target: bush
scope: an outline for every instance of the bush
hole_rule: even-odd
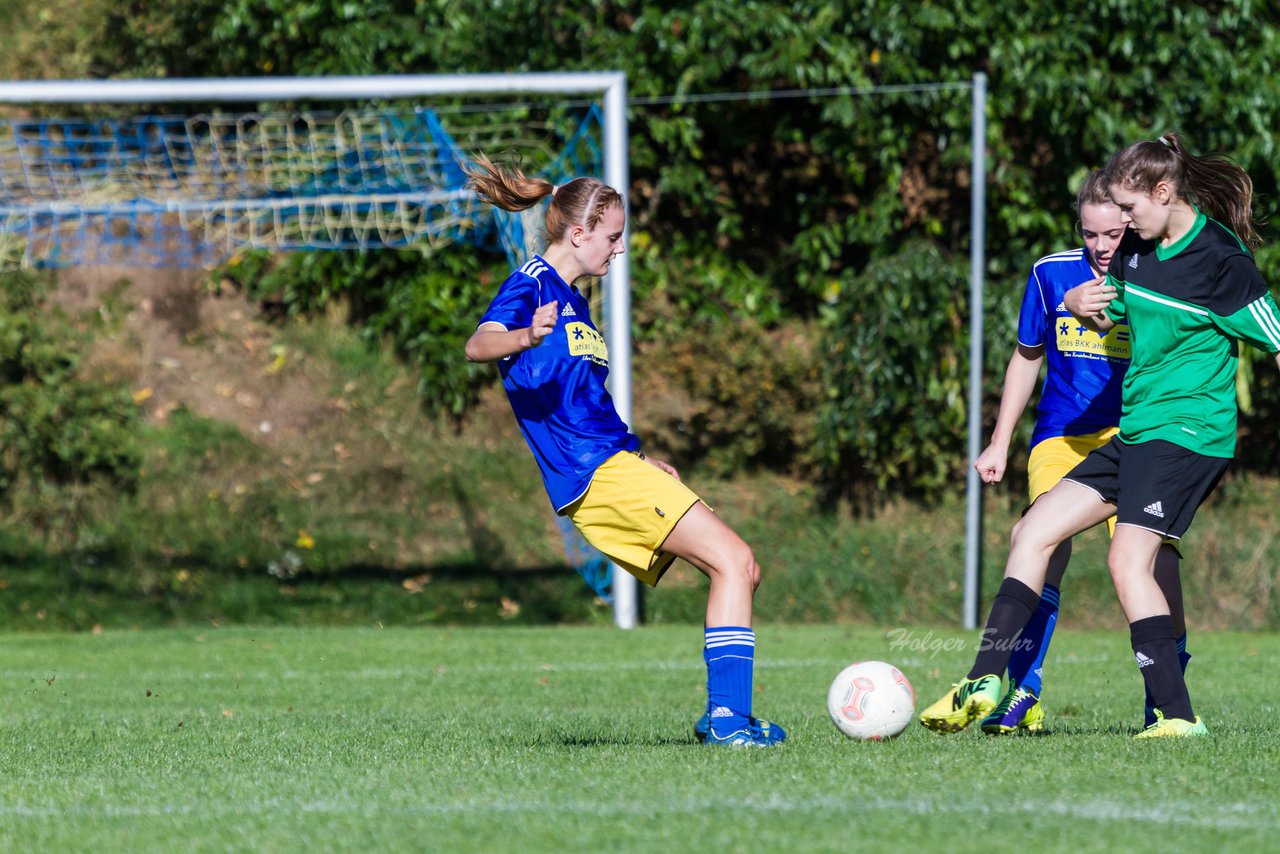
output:
[[[140,439],[141,421],[127,387],[98,381],[84,372],[81,355],[87,344],[66,319],[43,303],[41,283],[25,273],[6,275],[0,288],[0,439],[0,490],[7,498],[18,482],[59,486],[100,481],[116,489],[131,489],[137,484],[142,458]]]
[[[793,321],[771,331],[748,319],[734,324],[718,323],[697,327],[662,343],[661,357],[650,360],[645,376],[651,381],[637,391],[648,399],[639,403],[642,439],[667,452],[678,465],[699,464],[722,476],[762,468],[802,474],[812,464],[813,410],[818,398],[817,370],[813,359],[812,326]]]
[[[890,258],[873,263],[862,274],[845,279],[827,317],[822,348],[824,404],[817,421],[818,447],[827,494],[895,493],[924,498],[960,477],[966,455],[968,311],[968,287],[965,267],[947,258],[932,244],[917,244]]]
[[[376,0],[358,4],[311,0],[168,0],[122,4],[111,0],[18,0],[9,66],[16,75],[157,77],[620,69],[630,80],[630,225],[707,275],[675,300],[688,308],[655,332],[673,341],[706,334],[731,342],[732,332],[707,333],[701,322],[739,324],[739,308],[754,300],[777,315],[756,317],[767,331],[789,319],[812,324],[836,292],[925,239],[958,258],[969,244],[970,93],[966,88],[976,70],[988,73],[987,274],[1020,283],[1030,262],[1070,239],[1071,193],[1084,173],[1123,145],[1165,130],[1189,131],[1195,150],[1230,152],[1252,174],[1262,212],[1274,214],[1280,175],[1272,129],[1280,119],[1280,79],[1273,72],[1280,26],[1272,3],[1111,0],[1087,16],[1064,14],[1061,4],[1040,0],[1024,4],[862,3],[696,0],[685,3],[550,4],[524,0],[479,4]],[[911,320],[946,337],[936,347],[851,332],[874,363],[855,368],[856,351],[833,349],[827,394],[873,378],[890,381],[886,395],[942,393],[928,404],[955,433],[949,442],[937,439],[943,425],[928,418],[918,452],[908,446],[909,413],[888,400],[873,401],[873,412],[906,419],[871,425],[860,398],[824,401],[822,458],[845,467],[828,472],[832,484],[851,478],[880,490],[901,482],[919,491],[963,465],[964,431],[950,416],[961,408],[948,363],[963,359],[952,325],[960,306],[949,300],[912,307],[939,316]],[[482,264],[448,252],[434,257],[437,273],[407,256],[323,256],[287,263],[274,283],[302,304],[338,293],[364,307],[370,335],[389,334],[421,370],[424,395],[432,406],[458,413],[488,376],[461,361],[457,350],[483,300]],[[703,103],[680,95],[830,89],[821,97]],[[1259,378],[1255,411],[1268,415],[1280,406],[1277,385]],[[1269,282],[1280,272],[1280,247],[1261,248],[1258,263]],[[991,322],[998,359],[1007,356],[1009,330]],[[894,356],[937,358],[933,367],[886,361]],[[720,395],[731,386],[721,378],[707,392]],[[853,345],[842,332],[831,347]],[[659,261],[659,276],[679,271]],[[520,41],[532,30],[545,38]]]

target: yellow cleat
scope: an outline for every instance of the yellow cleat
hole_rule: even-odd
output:
[[[1163,714],[1159,709],[1155,709],[1155,721],[1133,737],[1137,739],[1156,738],[1173,738],[1207,736],[1209,732],[1200,717],[1196,716],[1194,723],[1185,719],[1173,718],[1165,718]]]
[[[989,715],[1001,698],[1001,677],[993,674],[971,679],[965,679],[955,684],[947,694],[923,711],[919,720],[923,726],[936,732],[959,732],[973,722]]]

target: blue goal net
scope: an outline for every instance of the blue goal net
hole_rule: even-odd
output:
[[[524,215],[507,213],[480,202],[465,186],[469,153],[479,150],[511,160],[557,184],[579,175],[602,176],[601,113],[595,105],[470,104],[431,108],[408,106],[321,112],[300,112],[0,119],[0,268],[89,266],[213,268],[247,250],[296,251],[433,248],[458,241],[505,254],[512,269],[522,263],[538,240]],[[583,540],[569,520],[557,517],[568,560],[597,594],[611,601],[611,568],[607,559]]]
[[[0,119],[0,235],[5,263],[25,266],[114,265],[141,267],[215,266],[247,248],[279,251],[433,247],[457,240],[508,253],[514,264],[526,241],[521,220],[479,203],[465,187],[468,151],[501,151],[557,184],[575,175],[600,175],[599,111],[593,106],[578,114],[533,120],[524,108],[510,115],[493,110],[406,109],[317,113]]]

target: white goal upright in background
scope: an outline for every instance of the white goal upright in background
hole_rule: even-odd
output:
[[[0,120],[0,264],[72,264],[77,253],[89,263],[117,263],[121,252],[135,265],[168,265],[176,258],[213,264],[246,247],[276,250],[430,246],[458,239],[505,250],[515,267],[525,250],[521,218],[483,206],[463,186],[465,153],[477,149],[523,157],[526,167],[555,181],[576,174],[597,174],[626,195],[629,186],[626,78],[621,72],[546,73],[162,80],[0,82],[0,103],[30,107]],[[970,81],[745,93],[693,93],[637,99],[631,106],[844,95],[871,95],[967,88],[972,94],[971,176],[969,459],[976,458],[982,442],[983,293],[984,289],[987,77],[977,72]],[[630,255],[617,257],[605,282],[601,322],[611,357],[610,390],[623,421],[631,424]],[[638,592],[634,578],[615,566],[607,575],[595,573],[600,558],[561,520],[570,562],[599,593],[608,583],[617,626],[631,629],[638,621]],[[980,478],[968,467],[963,625],[974,629],[980,617],[982,502]],[[198,115],[66,120],[24,117],[49,105],[198,105]],[[566,144],[556,150],[519,137],[534,126],[527,114],[537,95],[558,97],[560,107],[583,103],[562,96],[586,96],[593,112],[575,129],[557,113],[554,137]],[[373,103],[331,115],[312,112],[224,114],[215,105],[245,103]],[[508,103],[458,109],[460,101],[496,97]],[[497,133],[499,107],[512,116],[505,135]],[[594,121],[604,140],[601,152],[586,129]],[[382,105],[411,103],[407,112]]]
[[[587,96],[601,101],[594,111],[603,135],[601,178],[625,194],[629,185],[626,77],[617,72],[275,78],[0,82],[0,104],[48,108],[44,105],[202,105],[198,115],[55,119],[18,116],[0,122],[0,262],[33,266],[124,262],[148,266],[215,263],[249,247],[275,250],[412,247],[475,237],[481,214],[474,195],[463,188],[464,151],[496,137],[493,114],[467,126],[479,136],[445,126],[431,109],[347,108],[338,113],[221,113],[216,105],[277,102],[379,103],[500,96]],[[613,262],[605,282],[603,326],[610,355],[610,391],[622,419],[631,424],[630,263],[626,253]],[[632,575],[613,567],[611,590],[616,625],[631,629],[638,621],[637,587]],[[571,177],[581,167],[573,146],[594,144],[586,135],[569,130],[567,143],[549,163],[525,162],[544,174]],[[518,216],[501,222],[494,236],[510,257],[523,250]],[[507,146],[522,154],[519,139]]]

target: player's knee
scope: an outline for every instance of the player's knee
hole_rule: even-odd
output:
[[[1108,569],[1114,584],[1119,588],[1130,582],[1134,577],[1137,571],[1135,564],[1123,550],[1112,549],[1108,556]]]
[[[1033,525],[1028,525],[1025,517],[1016,522],[1010,534],[1010,548],[1012,552],[1025,548],[1034,548],[1038,546],[1043,538]]]
[[[721,572],[743,582],[749,583],[753,591],[757,588],[760,582],[760,568],[750,547],[740,541],[735,546],[728,550],[721,560]]]

